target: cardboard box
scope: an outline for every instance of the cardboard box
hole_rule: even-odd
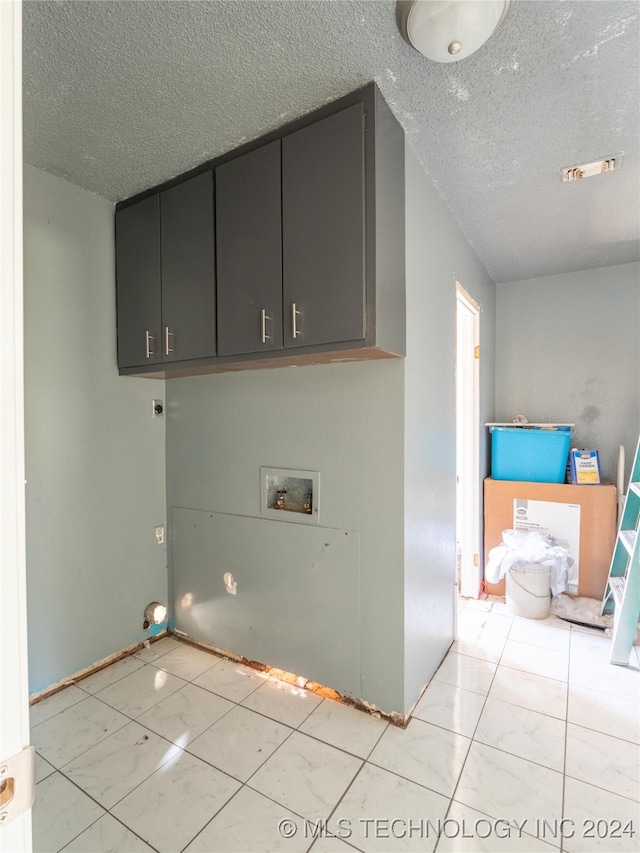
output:
[[[596,599],[603,597],[616,537],[616,490],[614,485],[584,486],[555,483],[537,483],[488,479],[484,480],[484,552],[486,564],[490,550],[502,543],[502,530],[514,528],[514,500],[537,501],[580,506],[578,595]],[[489,594],[504,595],[505,584],[503,579],[499,584],[487,584]]]

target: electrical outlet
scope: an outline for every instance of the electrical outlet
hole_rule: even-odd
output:
[[[156,544],[160,545],[164,544],[165,538],[165,530],[164,525],[160,525],[155,527],[155,532]]]
[[[153,417],[162,417],[164,410],[164,405],[163,400],[159,399],[155,399],[151,402],[153,402]]]

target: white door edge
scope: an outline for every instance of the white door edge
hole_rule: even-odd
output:
[[[456,522],[457,538],[460,548],[460,594],[466,597],[478,598],[483,575],[482,561],[480,553],[480,492],[481,486],[479,470],[480,435],[479,412],[479,306],[461,285],[456,281],[456,297],[457,301],[456,324],[456,458],[457,481]]]
[[[0,5],[0,373],[0,561],[0,753],[0,764],[29,746],[26,599],[24,423],[22,212],[22,0],[1,0]],[[31,809],[10,821],[4,820],[0,825],[0,851],[32,851]],[[22,784],[18,774],[15,779],[16,791]]]

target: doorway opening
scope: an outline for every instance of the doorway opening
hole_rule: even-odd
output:
[[[480,543],[479,410],[479,322],[480,310],[478,305],[460,284],[456,281],[456,473],[457,477],[456,498],[456,530],[458,565],[457,572],[457,592],[464,597],[478,598],[483,572],[480,557]]]

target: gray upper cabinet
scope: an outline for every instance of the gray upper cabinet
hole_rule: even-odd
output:
[[[282,149],[284,342],[286,348],[362,340],[365,335],[365,312],[364,110],[362,104],[356,104],[283,138]]]
[[[121,370],[214,356],[216,344],[213,177],[211,170],[116,211],[116,274],[118,341],[118,363]]]
[[[160,193],[161,229],[162,354],[163,361],[169,362],[203,358],[216,355],[216,319],[213,172],[207,171]]]
[[[117,211],[115,220],[117,252],[116,264],[117,292],[118,360],[119,368],[133,367],[147,364],[158,364],[161,360],[160,335],[161,329],[160,276],[160,223],[159,196],[155,194],[127,208]]]
[[[218,355],[223,356],[258,353],[282,348],[282,263],[281,144],[278,140],[219,166],[216,170],[216,231],[217,261]]]
[[[280,365],[298,365],[402,356],[405,351],[404,222],[404,135],[402,129],[374,83],[212,161],[182,181],[175,180],[151,193],[118,204],[116,216],[119,369],[121,373],[167,377]]]

